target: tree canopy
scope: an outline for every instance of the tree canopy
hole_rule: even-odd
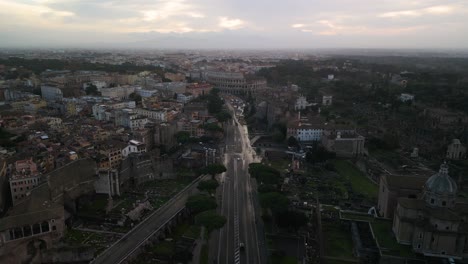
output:
[[[219,96],[219,89],[215,89],[217,88],[211,90],[207,97],[208,101],[207,107],[210,114],[216,114],[221,112],[224,104],[224,102]]]
[[[176,139],[178,143],[184,144],[188,142],[189,142],[190,138],[190,133],[186,131],[178,131],[174,136]]]
[[[134,92],[129,95],[129,99],[133,100],[138,104],[140,104],[142,102],[142,98],[141,95],[137,94],[138,93]]]
[[[119,73],[131,72],[154,71],[160,76],[164,77],[164,71],[161,67],[157,67],[152,65],[137,65],[132,63],[126,62],[120,65],[114,64],[94,63],[76,60],[43,59],[27,59],[16,57],[11,57],[7,59],[0,59],[0,64],[1,64],[13,67],[19,67],[23,66],[37,74],[39,74],[49,69],[58,70],[69,70],[73,71],[78,70],[91,70],[111,72],[121,72]]]
[[[223,130],[220,126],[219,127],[217,123],[208,123],[210,124],[206,124],[202,126],[203,128],[204,129],[210,132],[223,132]]]
[[[312,164],[325,162],[326,161],[330,159],[334,159],[336,157],[336,153],[327,151],[323,146],[318,146],[313,149],[313,150],[306,153],[306,161],[312,163]]]
[[[85,90],[87,95],[100,95],[100,93],[98,91],[97,86],[93,84],[89,84],[86,88]]]
[[[260,183],[267,184],[278,184],[280,179],[280,175],[281,175],[279,171],[269,166],[259,163],[250,163],[249,166],[249,172],[251,176],[257,179]]]
[[[276,216],[276,222],[279,227],[288,228],[292,228],[296,231],[301,227],[307,224],[308,220],[305,214],[301,212],[290,210],[286,210],[288,211],[283,211],[278,213]]]
[[[222,111],[216,114],[215,116],[218,120],[220,122],[224,122],[231,119],[232,117],[232,116],[228,111],[224,110],[222,110]]]
[[[203,174],[207,174],[211,175],[213,179],[216,175],[227,171],[226,167],[222,164],[220,164],[214,163],[216,164],[211,164],[201,169],[200,172]]]
[[[216,199],[212,197],[204,194],[198,194],[189,197],[186,203],[186,207],[190,209],[195,214],[209,210],[214,210],[217,206]]]
[[[274,123],[272,127],[270,133],[274,141],[280,143],[284,141],[286,137],[287,129],[286,125],[282,123]]]
[[[226,218],[223,216],[218,214],[214,211],[205,211],[195,216],[195,223],[198,225],[203,226],[207,229],[208,233],[216,229],[222,228],[226,222]]]
[[[297,147],[299,144],[296,138],[292,136],[291,135],[288,139],[288,146],[291,147]]]
[[[260,196],[260,202],[263,208],[269,208],[272,212],[277,213],[283,212],[287,210],[289,206],[289,199],[284,195],[280,193],[276,192],[270,192],[268,193],[261,193]]]
[[[219,185],[218,181],[214,179],[209,179],[211,180],[202,181],[198,184],[197,188],[202,191],[206,191],[209,193],[211,193],[216,190]]]

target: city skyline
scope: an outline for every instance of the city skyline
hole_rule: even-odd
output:
[[[241,48],[249,49],[301,48],[405,48],[460,49],[468,47],[468,4],[464,1],[402,1],[381,1],[377,4],[369,0],[351,1],[341,0],[319,1],[296,1],[292,2],[278,1],[222,1],[202,0],[198,1],[174,0],[149,1],[145,0],[130,1],[92,0],[88,1],[42,0],[16,1],[0,0],[0,47],[19,47],[32,48],[36,47],[135,48]]]

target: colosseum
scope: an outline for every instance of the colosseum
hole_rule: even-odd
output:
[[[245,75],[242,73],[236,72],[209,71],[206,75],[207,81],[211,84],[216,88],[220,89],[224,93],[241,95],[239,94],[246,94],[250,91],[254,95],[257,91],[257,90],[266,88],[267,83],[265,79],[250,75]]]

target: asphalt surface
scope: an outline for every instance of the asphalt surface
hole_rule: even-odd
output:
[[[199,178],[193,182],[169,201],[153,213],[110,247],[99,255],[92,263],[99,264],[116,264],[122,262],[149,237],[171,219],[180,211],[185,208],[185,203],[187,198],[198,191],[196,187],[201,178]]]
[[[227,172],[221,175],[217,196],[220,205],[218,208],[219,212],[227,218],[227,222],[225,226],[213,235],[210,244],[210,263],[232,263],[236,264],[241,263],[266,263],[266,257],[264,257],[264,243],[263,228],[260,222],[261,218],[256,189],[254,181],[251,181],[248,171],[248,165],[252,162],[256,162],[254,150],[251,148],[246,127],[239,124],[235,118],[226,129],[226,139],[225,164],[227,168]]]

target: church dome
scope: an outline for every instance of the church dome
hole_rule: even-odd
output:
[[[448,175],[448,167],[446,163],[445,163],[441,165],[439,172],[435,174],[428,179],[425,184],[425,189],[426,191],[434,194],[443,195],[456,195],[457,189],[457,185],[455,181]]]

